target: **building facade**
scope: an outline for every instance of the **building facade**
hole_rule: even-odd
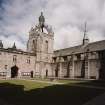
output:
[[[3,48],[3,44],[1,40],[0,43],[0,77],[12,78],[19,77],[29,77],[48,78],[52,77],[57,78],[77,78],[96,79],[105,79],[105,40],[91,43],[89,43],[89,40],[86,33],[86,25],[85,28],[83,42],[81,45],[76,46],[64,49],[53,51],[54,36],[54,32],[52,30],[51,26],[47,25],[44,17],[42,12],[39,18],[39,24],[31,28],[31,30],[29,32],[29,38],[27,44],[27,50],[26,52],[16,48],[15,42],[12,48],[6,48],[8,49]]]

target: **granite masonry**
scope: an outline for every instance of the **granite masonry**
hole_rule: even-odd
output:
[[[11,78],[31,77],[32,79],[33,77],[40,78],[73,78],[71,79],[76,78],[95,79],[105,79],[105,40],[89,43],[89,40],[86,33],[86,25],[85,27],[84,36],[82,44],[77,46],[72,47],[58,50],[54,51],[53,49],[54,37],[54,33],[51,26],[47,25],[45,21],[45,19],[42,12],[41,11],[41,15],[39,17],[39,24],[31,28],[29,32],[29,38],[27,44],[27,51],[22,51],[24,50],[17,49],[15,43],[14,44],[12,48],[4,48],[3,45],[2,41],[0,41],[0,77]]]

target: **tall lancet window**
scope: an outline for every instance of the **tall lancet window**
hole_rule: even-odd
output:
[[[32,45],[32,49],[35,53],[37,48],[37,46],[36,48],[37,44],[37,41],[35,40],[33,40]]]
[[[32,45],[33,51],[35,47],[35,40],[33,40]]]
[[[48,53],[48,41],[46,39],[45,44],[45,52]]]
[[[16,63],[17,61],[17,55],[13,55],[13,62]]]

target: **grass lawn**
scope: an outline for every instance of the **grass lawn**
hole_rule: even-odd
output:
[[[46,83],[41,83],[37,82],[39,83],[36,82],[23,80],[0,80],[0,84],[4,83],[7,84],[5,83],[9,84],[8,83],[10,84],[23,86],[24,88],[23,87],[24,91],[28,91],[34,89],[40,88],[44,88],[46,86],[50,86],[50,84]]]
[[[14,105],[81,105],[83,104],[94,97],[104,93],[105,91],[105,90],[101,89],[89,88],[83,87],[79,87],[75,86],[66,84],[62,85],[53,85],[45,83],[40,83],[32,81],[18,80],[0,80],[0,99],[2,99],[8,103]],[[70,80],[69,83],[70,84]]]

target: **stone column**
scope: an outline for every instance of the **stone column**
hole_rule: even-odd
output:
[[[62,62],[60,62],[60,66],[59,73],[59,77],[62,77]]]
[[[99,69],[97,67],[96,72],[96,78],[98,81],[99,77]]]
[[[8,69],[7,72],[6,78],[11,78],[11,69]]]
[[[98,81],[99,77],[99,73],[100,67],[100,63],[97,59],[96,68],[96,78]]]
[[[18,71],[18,78],[21,78],[22,77],[20,69]]]
[[[90,60],[88,60],[88,79],[90,79]]]
[[[72,74],[71,78],[74,78],[75,74],[74,66],[75,66],[74,62],[75,64],[74,60],[74,56],[73,54],[72,65]]]

